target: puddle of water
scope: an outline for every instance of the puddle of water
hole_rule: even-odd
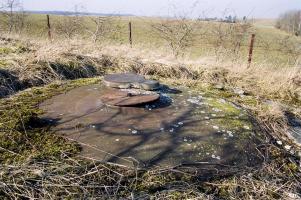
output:
[[[131,166],[138,165],[142,167],[159,166],[176,166],[184,163],[189,164],[203,162],[210,164],[220,164],[234,166],[250,166],[257,163],[257,156],[253,139],[254,133],[249,121],[236,125],[238,120],[245,121],[246,117],[243,111],[229,114],[209,103],[213,100],[222,104],[228,104],[225,100],[208,98],[201,94],[183,88],[179,90],[162,89],[160,100],[154,104],[137,107],[108,107],[100,102],[100,96],[106,89],[99,85],[92,85],[75,89],[65,94],[59,95],[44,102],[40,106],[46,113],[41,117],[57,122],[53,129],[58,134],[79,142],[83,148],[81,155],[106,162],[113,162]]]

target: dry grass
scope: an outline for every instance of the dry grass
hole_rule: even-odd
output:
[[[0,194],[6,198],[16,198],[55,199],[61,197],[83,199],[115,199],[119,198],[132,199],[213,199],[217,198],[232,199],[297,199],[300,194],[300,158],[297,154],[298,148],[294,148],[294,152],[285,150],[282,145],[277,145],[278,139],[293,146],[292,141],[285,135],[288,129],[285,112],[291,112],[297,115],[301,115],[300,110],[296,106],[300,105],[301,92],[300,87],[301,77],[300,66],[276,68],[265,63],[247,68],[246,63],[239,61],[218,61],[210,57],[192,61],[187,58],[175,59],[162,49],[149,49],[142,46],[131,49],[127,46],[117,46],[109,44],[98,45],[80,40],[68,40],[56,42],[38,41],[31,41],[23,42],[23,38],[20,43],[27,51],[20,53],[16,52],[4,54],[1,59],[9,60],[9,64],[0,69],[14,76],[21,89],[28,87],[47,84],[55,80],[60,80],[90,77],[116,71],[132,71],[159,79],[165,82],[190,86],[195,88],[204,87],[218,95],[224,95],[230,100],[246,108],[254,117],[264,131],[264,139],[258,149],[264,159],[264,163],[260,168],[242,169],[229,177],[216,177],[207,181],[199,180],[199,176],[181,168],[165,169],[157,169],[146,171],[142,171],[109,164],[104,164],[86,159],[63,157],[56,160],[45,159],[41,161],[31,160],[27,163],[0,166]],[[233,94],[232,89],[238,87],[246,91],[251,95],[243,97]],[[224,90],[212,90],[212,86],[223,84]],[[14,90],[10,81],[2,85]],[[5,43],[7,47],[12,48],[17,44]]]

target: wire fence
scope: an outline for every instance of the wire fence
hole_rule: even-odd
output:
[[[94,22],[90,25],[86,22],[75,21],[81,18],[70,18],[58,16],[43,15],[35,18],[30,18],[26,27],[28,29],[28,33],[34,35],[33,31],[45,38],[46,32],[50,41],[58,39],[63,35],[70,37],[74,36],[76,31],[81,32],[82,35],[88,34],[94,34],[94,39],[108,33],[113,34],[119,34],[119,39],[124,43],[128,43],[130,47],[136,46],[134,44],[157,42],[156,40],[163,40],[157,35],[151,42],[150,38],[152,37],[151,22],[141,21],[136,27],[137,21],[129,21],[123,20],[118,23],[112,21],[110,17],[101,17],[98,21],[92,20]],[[191,45],[197,48],[200,46],[205,47],[214,51],[219,51],[222,49],[236,53],[242,52],[247,53],[249,66],[252,63],[254,55],[262,54],[264,56],[272,52],[292,57],[296,60],[299,60],[301,55],[301,39],[293,40],[289,37],[282,36],[278,38],[275,38],[267,36],[264,37],[260,34],[249,32],[243,33],[243,37],[234,31],[233,29],[230,36],[222,36],[225,38],[219,38],[219,35],[213,37],[211,33],[204,33]],[[120,28],[118,29],[112,29],[113,26]],[[93,17],[85,17],[89,20]],[[222,32],[222,30],[217,30],[217,32]],[[104,26],[105,22],[108,25]]]

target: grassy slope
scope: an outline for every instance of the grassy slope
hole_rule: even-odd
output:
[[[35,58],[47,45],[37,47],[38,51],[13,53],[4,51],[3,62],[9,63],[0,67],[9,70],[14,62],[20,62],[18,67],[14,66],[14,70],[30,66],[34,77],[43,72],[48,61],[73,73],[69,68],[75,69],[90,64],[104,68],[99,71],[130,70],[149,75],[166,83],[174,85],[186,85],[195,89],[204,90],[227,99],[245,107],[256,117],[266,132],[266,140],[258,147],[265,157],[266,161],[260,169],[246,169],[230,177],[217,177],[206,182],[198,180],[195,175],[180,170],[155,170],[138,172],[110,165],[106,166],[95,162],[78,160],[68,157],[79,150],[77,145],[68,142],[48,132],[47,127],[31,127],[33,122],[39,122],[37,115],[41,112],[36,107],[37,103],[56,94],[81,85],[92,83],[99,79],[87,79],[70,82],[66,84],[53,84],[40,88],[34,88],[1,100],[0,105],[0,130],[1,164],[0,168],[1,174],[0,182],[8,184],[0,189],[0,196],[19,195],[37,196],[41,198],[55,198],[61,196],[76,198],[102,197],[106,195],[117,198],[134,196],[142,197],[144,193],[148,197],[159,198],[178,199],[198,197],[208,198],[263,199],[288,198],[288,192],[298,193],[300,182],[300,170],[298,166],[298,157],[276,144],[276,140],[283,140],[287,144],[292,144],[279,134],[285,127],[282,114],[275,113],[273,106],[265,103],[267,99],[272,98],[277,101],[284,101],[289,100],[290,104],[299,102],[287,95],[291,92],[287,86],[268,92],[256,90],[255,84],[260,83],[270,91],[271,81],[266,85],[246,74],[260,73],[255,68],[240,74],[224,68],[210,69],[204,69],[199,66],[183,68],[176,66],[167,66],[141,63],[135,59],[127,61],[122,58],[111,58],[99,64],[97,59],[81,60],[84,56],[75,47],[76,56],[66,57],[65,53],[73,53],[74,47],[68,43],[70,49],[65,49],[61,46],[56,47],[61,51],[58,56],[51,51],[42,60]],[[131,19],[138,28],[134,32],[137,41],[142,45],[147,41],[160,47],[163,43],[155,37],[148,37],[149,29],[141,27],[150,22],[150,19],[136,19]],[[250,85],[250,88],[254,88],[253,95],[243,98],[231,92],[231,87],[240,83]],[[261,34],[268,40],[271,33],[278,37],[286,34],[273,29],[273,31],[260,27]],[[215,90],[210,86],[221,81],[227,86],[225,91]],[[30,63],[18,58],[14,54],[23,54],[32,59]],[[126,31],[127,25],[121,28],[124,33],[120,41],[126,44],[127,38]],[[41,23],[41,16],[33,16],[37,21],[32,23]],[[281,79],[274,80],[285,81],[283,72],[279,72]],[[123,19],[120,23],[124,24],[129,19]],[[87,48],[89,53],[96,50]],[[102,189],[104,185],[112,189]],[[45,33],[36,29],[37,33]],[[81,46],[83,52],[86,47]],[[3,163],[9,163],[14,165],[7,165]],[[13,50],[20,47],[12,47]]]
[[[273,27],[273,22],[269,20],[256,20],[253,27],[243,40],[239,55],[239,58],[246,62],[248,55],[248,51],[249,41],[252,33],[256,33],[256,42],[254,52],[254,62],[257,64],[262,62],[280,66],[290,65],[294,63],[296,56],[286,52],[288,49],[282,41],[290,35]],[[160,22],[160,19],[155,18],[137,17],[122,17],[120,18],[114,18],[110,24],[116,28],[117,26],[117,31],[107,36],[113,43],[122,44],[128,44],[128,22],[131,21],[133,25],[133,41],[135,46],[141,46],[145,48],[158,49],[163,49],[163,51],[170,51],[165,41],[158,36],[151,25]],[[201,22],[199,33],[206,33],[196,37],[193,45],[187,50],[186,54],[192,59],[198,59],[200,58],[214,55],[215,48],[213,42],[214,42],[213,33],[218,25],[213,22]],[[43,38],[47,38],[46,16],[33,14],[35,15],[28,15],[26,19],[27,27],[24,33],[31,37],[33,36]],[[56,34],[58,23],[62,21],[63,17],[61,16],[51,16],[51,21],[55,39],[62,39],[62,36]],[[95,26],[89,17],[83,17],[82,22],[84,26],[93,30]],[[290,37],[289,41],[290,45],[296,45],[296,43],[301,43],[301,39],[296,37]],[[82,28],[79,33],[81,37],[88,39],[90,37],[87,31]],[[225,46],[231,46],[230,44]]]

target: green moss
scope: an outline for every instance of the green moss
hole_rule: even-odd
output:
[[[6,67],[8,65],[7,61],[3,60],[0,60],[0,67]]]
[[[220,110],[227,115],[237,115],[241,114],[242,110],[238,108],[237,108],[232,104],[228,102],[224,101],[221,99],[211,98],[207,98],[206,102],[213,107],[218,109]]]
[[[1,55],[5,54],[8,54],[13,52],[13,50],[11,48],[3,47],[1,48],[0,49],[0,55],[3,54]]]
[[[15,48],[14,53],[22,54],[23,53],[31,51],[29,48],[21,44],[19,44],[16,46],[16,50]]]
[[[54,83],[44,87],[38,87],[27,90],[8,98],[0,100],[0,148],[1,146],[0,162],[3,163],[20,162],[29,159],[39,159],[53,157],[59,157],[63,154],[73,154],[79,151],[79,147],[77,144],[69,142],[61,138],[50,132],[49,132],[47,124],[43,124],[41,120],[37,116],[43,112],[36,106],[41,102],[53,96],[67,91],[75,87],[99,82],[99,79],[82,79],[61,83]],[[38,124],[39,126],[35,128]]]

